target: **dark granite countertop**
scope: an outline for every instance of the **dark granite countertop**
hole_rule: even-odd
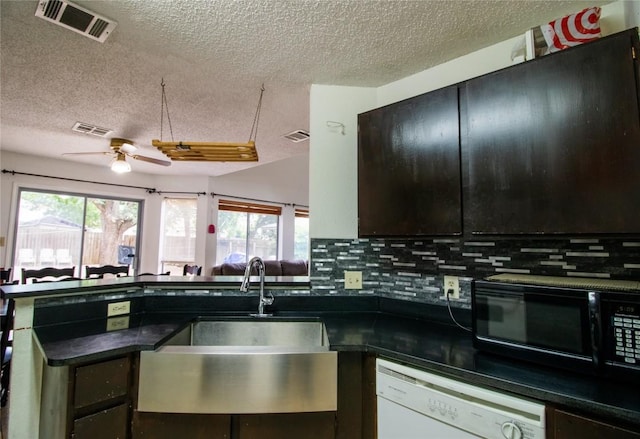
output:
[[[326,325],[331,349],[339,351],[359,351],[373,353],[381,357],[445,375],[474,384],[508,392],[608,420],[623,426],[640,429],[640,393],[626,384],[510,360],[478,352],[473,347],[470,334],[444,320],[417,318],[446,314],[442,307],[411,303],[400,304],[396,301],[374,297],[364,298],[338,298],[314,297],[292,298],[279,297],[272,309],[277,316],[307,316],[320,317]],[[155,349],[174,333],[198,316],[223,317],[243,315],[254,312],[255,298],[217,298],[212,304],[203,299],[180,302],[180,298],[147,298],[145,312],[130,315],[127,329],[107,331],[108,319],[94,319],[71,323],[53,322],[41,313],[33,326],[49,364],[55,366],[92,361],[130,352]],[[38,326],[38,320],[46,321],[45,325]]]
[[[28,284],[2,285],[0,289],[7,298],[54,296],[72,292],[76,294],[86,292],[99,292],[103,291],[120,290],[127,288],[137,289],[150,288],[156,288],[205,289],[210,288],[215,289],[238,288],[242,280],[242,276],[165,276],[146,275],[142,276],[129,276],[117,278],[72,280],[68,281],[32,283]],[[310,289],[310,279],[306,276],[266,276],[265,281],[265,286],[270,289]]]

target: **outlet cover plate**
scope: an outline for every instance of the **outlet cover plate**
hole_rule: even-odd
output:
[[[129,328],[130,318],[127,314],[126,316],[113,317],[107,319],[107,324],[106,328],[107,332],[120,330]]]
[[[345,285],[345,289],[362,289],[362,271],[344,271]]]
[[[130,314],[130,301],[124,301],[120,302],[109,303],[108,306],[107,313],[107,317],[109,317],[126,314]]]
[[[458,277],[454,276],[444,276],[444,297],[446,298],[448,290],[453,290],[449,297],[451,299],[459,299],[460,295],[459,286],[459,281]]]

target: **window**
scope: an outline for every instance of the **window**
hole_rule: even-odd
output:
[[[76,267],[76,277],[84,277],[83,265],[132,265],[138,238],[140,202],[120,199],[87,197],[79,194],[55,193],[41,191],[21,189],[14,249],[14,261],[15,273],[19,273],[21,268],[68,267]]]
[[[254,256],[258,256],[266,260],[276,260],[278,256],[278,245],[279,219],[282,211],[281,207],[226,200],[219,200],[217,252],[216,264],[229,263],[245,263]]]
[[[309,213],[308,209],[295,208],[295,216],[294,231],[295,235],[294,240],[294,259],[298,259],[309,260]]]
[[[194,265],[195,261],[196,227],[197,207],[197,199],[193,198],[166,198],[163,200],[162,213],[162,240],[161,244],[160,257],[162,265],[161,272],[170,271],[170,275],[182,275],[184,264]]]

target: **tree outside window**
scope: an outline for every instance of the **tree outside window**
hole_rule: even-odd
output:
[[[125,248],[127,254],[136,249],[139,223],[140,202],[120,199],[87,197],[82,195],[28,190],[20,190],[20,199],[14,251],[14,264],[16,274],[20,268],[66,267],[76,266],[76,277],[84,276],[81,267],[85,265],[118,265],[131,263],[131,258],[122,259],[122,249]]]

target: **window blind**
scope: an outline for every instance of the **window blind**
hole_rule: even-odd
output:
[[[220,198],[218,205],[218,210],[254,213],[258,214],[281,215],[282,211],[282,207],[270,205],[251,203],[243,201],[225,200]]]

